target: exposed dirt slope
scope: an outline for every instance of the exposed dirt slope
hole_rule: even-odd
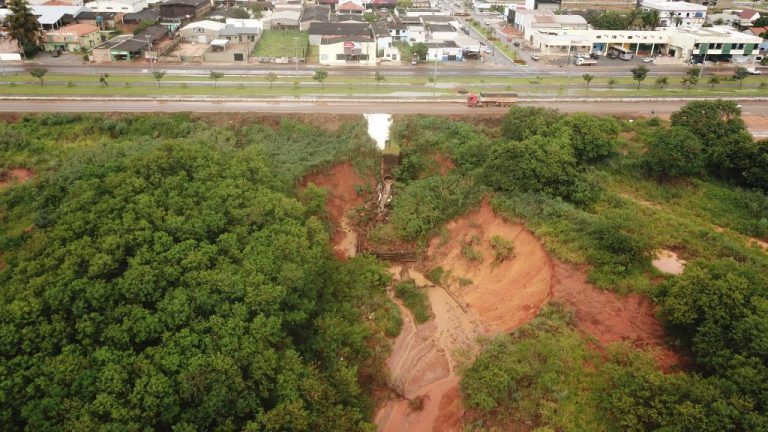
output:
[[[355,186],[362,186],[366,184],[374,184],[373,178],[363,179],[349,162],[333,165],[330,169],[307,176],[303,179],[300,186],[304,188],[311,183],[328,190],[328,197],[326,206],[334,231],[332,238],[332,244],[337,255],[341,260],[355,255],[357,236],[346,216],[350,210],[364,203],[364,197],[356,192]]]
[[[629,342],[641,348],[649,348],[653,350],[659,367],[668,372],[686,365],[685,359],[669,347],[665,342],[665,332],[655,313],[655,306],[647,297],[635,294],[624,296],[598,289],[586,281],[585,269],[554,261],[554,301],[564,304],[568,308],[574,311],[577,327],[594,337],[601,346],[621,341]]]
[[[488,203],[484,202],[478,210],[454,221],[445,226],[448,232],[447,239],[438,237],[430,241],[429,252],[432,267],[439,266],[450,272],[450,286],[466,303],[471,310],[478,315],[487,333],[508,332],[531,320],[551,296],[552,264],[541,243],[521,225],[511,224],[495,214]],[[490,243],[494,235],[513,242],[514,255],[498,264],[494,262],[495,255]],[[482,256],[482,261],[470,261],[461,250],[469,245]],[[461,287],[460,279],[472,284]]]

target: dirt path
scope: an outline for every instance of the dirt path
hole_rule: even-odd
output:
[[[379,430],[383,432],[460,431],[463,411],[459,395],[456,354],[462,352],[473,354],[476,350],[475,339],[483,332],[479,320],[460,306],[444,289],[433,285],[418,272],[409,269],[408,277],[413,278],[417,285],[425,288],[435,318],[416,326],[412,314],[395,298],[403,317],[403,328],[393,345],[393,351],[387,362],[393,384],[401,389],[407,399],[421,399],[424,405],[418,410],[412,409],[408,400],[394,400],[388,402],[378,411],[375,420]],[[398,281],[403,270],[398,265],[389,269]]]

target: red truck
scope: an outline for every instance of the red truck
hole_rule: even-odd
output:
[[[517,94],[509,92],[489,93],[482,92],[478,95],[474,94],[469,94],[467,98],[467,107],[506,107],[515,104],[517,100]]]

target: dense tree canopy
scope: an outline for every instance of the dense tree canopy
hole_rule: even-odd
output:
[[[673,127],[668,129],[660,129],[655,132],[648,143],[648,150],[644,157],[644,161],[649,171],[659,177],[667,177],[690,176],[701,174],[703,170],[704,157],[702,153],[702,147],[698,137],[687,129],[680,127]]]
[[[390,278],[378,263],[364,258],[338,264],[328,249],[326,228],[316,216],[318,193],[298,200],[280,190],[268,166],[280,165],[273,159],[265,159],[261,144],[238,148],[233,134],[182,119],[169,120],[167,125],[139,120],[102,121],[92,135],[100,130],[123,139],[102,138],[104,146],[76,153],[36,185],[15,188],[0,197],[4,208],[33,205],[35,226],[1,243],[6,268],[0,272],[0,423],[3,430],[57,431],[61,430],[302,431],[369,429],[372,401],[361,385],[370,385],[373,356],[369,339],[376,328],[362,319],[387,301],[383,291]]]

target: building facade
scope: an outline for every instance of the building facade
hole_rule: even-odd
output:
[[[373,37],[353,36],[342,36],[338,37],[323,38],[319,46],[319,63],[323,65],[333,66],[334,65],[376,65],[377,61],[377,51],[376,42]]]
[[[71,24],[55,30],[46,31],[43,37],[43,42],[44,50],[49,52],[56,51],[77,52],[83,50],[89,50],[97,45],[101,42],[99,28],[89,24]]]

